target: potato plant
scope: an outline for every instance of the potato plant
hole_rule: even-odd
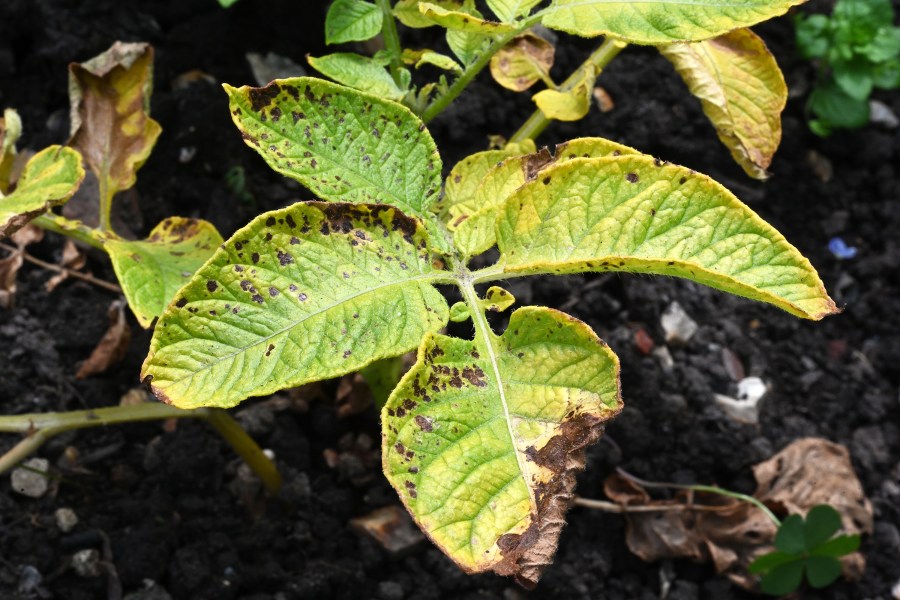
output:
[[[260,215],[226,242],[178,293],[157,324],[141,376],[161,400],[183,408],[234,406],[248,397],[354,372],[374,362],[418,348],[416,362],[396,386],[382,410],[384,472],[426,535],[467,572],[492,570],[533,586],[553,556],[585,448],[600,437],[605,424],[621,410],[618,359],[587,325],[553,308],[528,306],[515,309],[504,332],[493,332],[484,313],[508,309],[515,299],[498,285],[480,294],[479,287],[515,277],[593,272],[630,272],[678,276],[774,305],[802,318],[818,319],[838,311],[809,262],[776,231],[720,185],[705,176],[604,139],[582,138],[533,153],[521,146],[475,154],[454,167],[443,183],[441,158],[423,121],[402,105],[311,77],[275,81],[262,88],[226,86],[233,118],[244,138],[274,169],[305,184],[319,198]],[[449,320],[471,320],[475,337],[463,340],[440,333]],[[470,268],[471,259],[496,245],[500,259],[484,268]],[[464,300],[451,308],[436,286],[456,285]]]

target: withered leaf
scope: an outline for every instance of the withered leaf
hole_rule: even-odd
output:
[[[18,114],[15,110],[7,108],[0,119],[0,194],[8,193],[9,187],[13,180],[12,172],[16,154],[16,143],[21,134],[21,120]]]
[[[48,280],[45,284],[45,288],[48,292],[52,292],[56,287],[68,278],[68,270],[78,271],[85,266],[87,255],[75,245],[72,239],[66,239],[59,265],[65,269],[59,272]]]
[[[540,80],[544,80],[550,86],[554,85],[549,76],[550,69],[553,65],[555,50],[552,44],[539,36],[527,33],[516,37],[492,57],[490,64],[490,70],[493,77],[501,86],[514,91],[524,91]]]
[[[15,232],[11,237],[16,247],[10,255],[0,260],[0,308],[9,309],[13,304],[17,287],[16,280],[18,272],[24,263],[25,247],[39,241],[43,238],[43,230],[29,224]]]
[[[126,319],[125,310],[126,303],[122,299],[111,302],[108,313],[110,324],[109,328],[93,351],[89,358],[83,363],[76,374],[76,379],[82,379],[104,372],[123,359],[127,351],[131,338],[131,331]]]

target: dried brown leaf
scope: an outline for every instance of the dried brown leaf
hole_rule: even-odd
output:
[[[109,328],[90,356],[81,366],[76,374],[76,378],[83,379],[92,375],[103,373],[113,365],[123,359],[127,351],[131,338],[131,331],[126,318],[125,311],[126,303],[122,300],[116,300],[111,303],[108,313],[110,324]]]
[[[546,40],[534,34],[526,33],[515,38],[493,56],[490,62],[490,70],[493,77],[501,86],[514,91],[523,91],[529,88],[539,80],[543,80],[552,86],[552,82],[549,77],[549,73],[554,61],[555,50],[552,44]]]
[[[66,270],[60,271],[45,283],[45,288],[48,292],[52,292],[57,286],[69,277],[67,270],[79,271],[86,265],[86,253],[79,249],[71,239],[67,239],[65,243],[59,265]]]
[[[24,263],[25,249],[28,245],[39,242],[43,239],[44,231],[36,226],[29,224],[12,234],[11,239],[17,248],[10,255],[0,260],[0,308],[8,309],[13,305],[17,286],[17,274]]]

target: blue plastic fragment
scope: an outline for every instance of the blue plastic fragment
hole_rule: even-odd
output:
[[[858,251],[857,247],[847,245],[843,239],[839,237],[835,237],[830,240],[828,245],[829,249],[834,256],[839,259],[852,259],[857,255]]]

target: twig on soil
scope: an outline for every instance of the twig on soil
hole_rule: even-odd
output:
[[[721,510],[721,506],[714,506],[691,504],[655,505],[622,505],[614,502],[590,499],[576,496],[574,500],[574,505],[614,513],[625,514],[632,513],[683,511],[687,510],[696,511],[714,511]]]
[[[55,264],[46,262],[33,256],[22,250],[22,255],[23,259],[42,268],[59,273],[63,273],[68,276],[82,280],[118,294],[122,293],[121,288],[117,285],[97,278],[91,275],[72,270]],[[0,248],[12,253],[21,251],[12,246],[0,242]]]

